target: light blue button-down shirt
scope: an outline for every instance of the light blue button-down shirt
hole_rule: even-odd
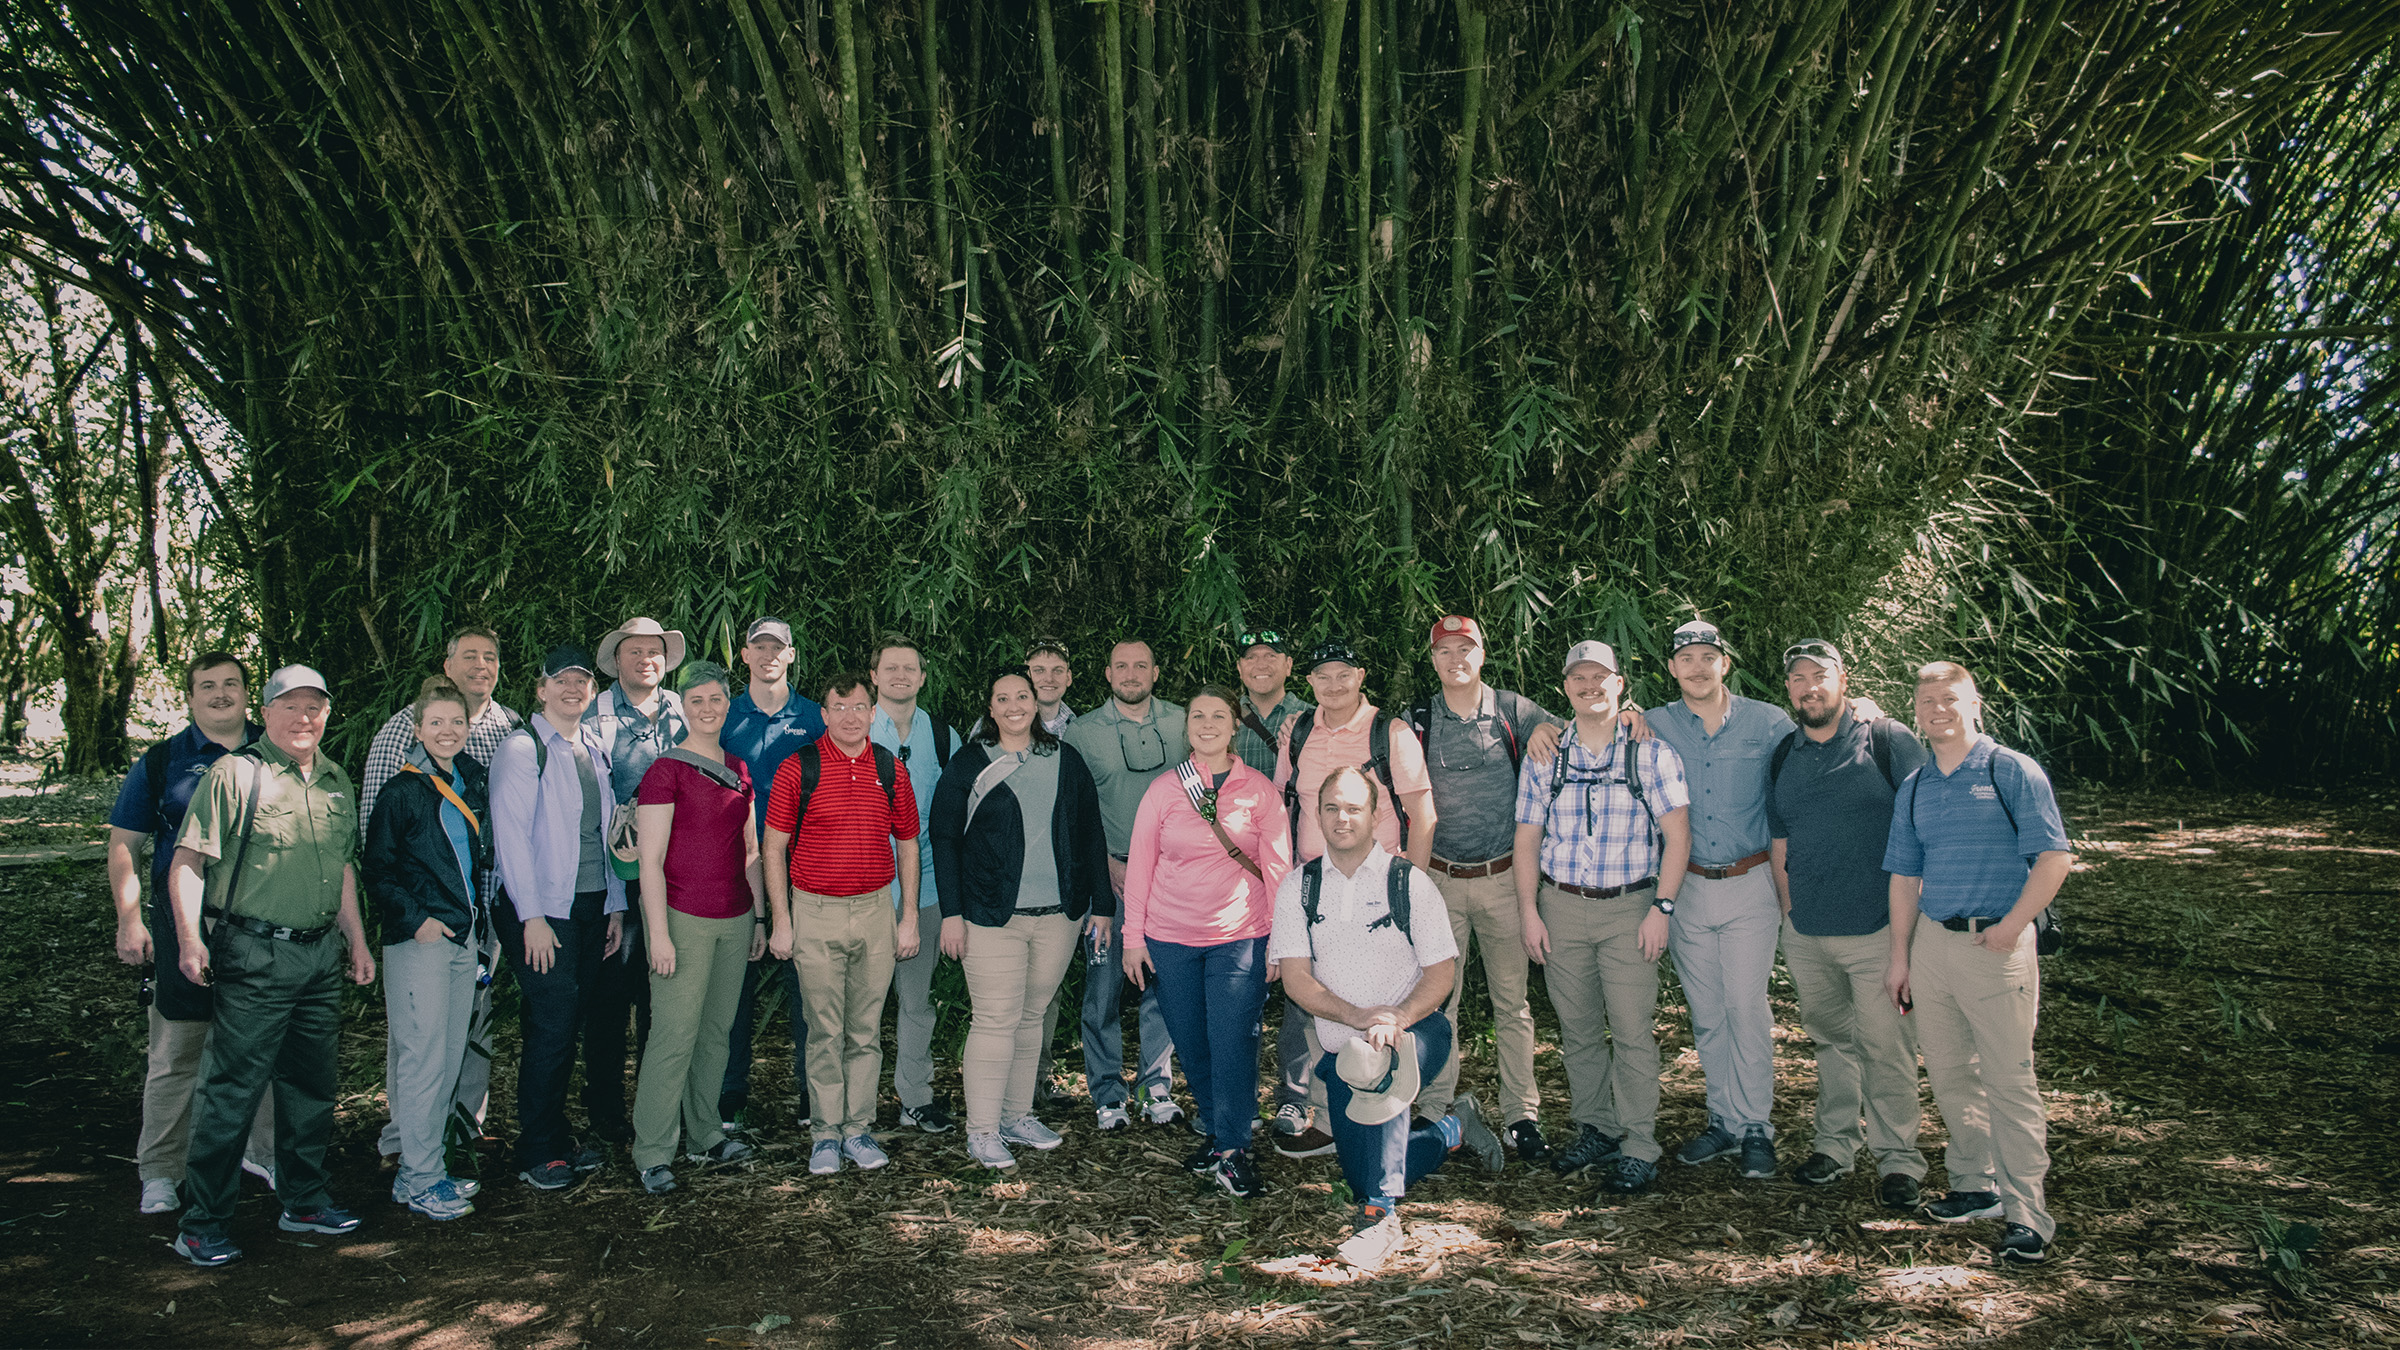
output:
[[[1731,694],[1727,713],[1714,736],[1708,733],[1699,715],[1680,699],[1644,714],[1653,733],[1673,746],[1681,758],[1690,793],[1691,864],[1695,866],[1724,867],[1769,849],[1770,831],[1766,813],[1767,774],[1773,750],[1796,726],[1786,712],[1758,700]]]
[[[930,802],[942,772],[936,749],[932,716],[921,706],[912,714],[910,736],[904,744],[899,738],[896,724],[879,703],[873,716],[869,741],[890,751],[907,765],[910,785],[916,797],[920,822],[930,820]],[[920,873],[920,909],[938,906],[930,844],[931,830],[921,829],[915,841],[895,841],[894,847],[913,846],[919,851]],[[949,752],[954,756],[962,741],[955,729],[945,726],[941,730],[948,743]]]

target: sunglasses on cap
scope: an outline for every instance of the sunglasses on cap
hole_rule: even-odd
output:
[[[1784,651],[1782,661],[1787,668],[1798,659],[1811,659],[1825,665],[1840,666],[1844,664],[1841,654],[1831,643],[1823,640],[1809,639],[1795,644]]]
[[[1277,630],[1257,630],[1238,633],[1237,650],[1245,652],[1253,646],[1266,645],[1280,652],[1284,649],[1284,639]]]
[[[1028,644],[1023,658],[1028,664],[1036,656],[1046,652],[1056,654],[1062,660],[1072,661],[1071,655],[1067,647],[1063,642],[1053,638],[1037,637]]]

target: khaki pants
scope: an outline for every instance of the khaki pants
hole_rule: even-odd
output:
[[[1043,1049],[1043,1014],[1076,953],[1080,922],[1062,914],[1013,917],[1001,928],[967,923],[967,948],[962,964],[971,1002],[972,1022],[962,1054],[962,1082],[967,1131],[971,1134],[997,1133],[1003,1122],[1030,1115]]]
[[[1549,932],[1551,952],[1547,967],[1547,988],[1560,1021],[1562,1049],[1571,1093],[1573,1121],[1619,1139],[1625,1156],[1654,1163],[1662,1152],[1654,1134],[1660,1094],[1660,1060],[1655,1033],[1658,980],[1655,962],[1644,958],[1638,949],[1638,928],[1650,911],[1654,885],[1604,900],[1566,894],[1545,881],[1537,893],[1538,912]]]
[[[635,1130],[632,1160],[641,1171],[672,1162],[679,1139],[688,1151],[703,1154],[724,1140],[717,1108],[733,1018],[739,1000],[757,922],[749,912],[726,918],[701,918],[669,908],[665,930],[677,957],[673,976],[650,973],[651,1027],[641,1055],[632,1120]]]
[[[193,1115],[192,1108],[202,1058],[213,1023],[168,1020],[154,1007],[148,1009],[147,1072],[144,1087],[142,1120],[136,1155],[138,1177],[143,1181],[162,1180],[182,1183]],[[245,1160],[270,1172],[274,1165],[274,1099],[271,1093],[261,1099],[245,1148]]]
[[[1814,936],[1802,934],[1786,920],[1783,931],[1783,952],[1799,1003],[1804,1028],[1815,1043],[1818,1084],[1814,1149],[1850,1168],[1863,1141],[1873,1151],[1878,1175],[1903,1174],[1922,1181],[1928,1165],[1917,1143],[1921,1118],[1914,1026],[1890,1003],[1883,984],[1889,961],[1890,933],[1881,930],[1866,935]]]
[[[1521,921],[1513,872],[1464,880],[1428,870],[1448,909],[1450,926],[1461,958],[1453,988],[1443,1011],[1454,1030],[1458,1027],[1466,982],[1466,959],[1471,934],[1485,972],[1495,1032],[1497,1068],[1501,1087],[1490,1121],[1497,1127],[1521,1120],[1538,1120],[1540,1100],[1534,1069],[1536,1031],[1527,996],[1529,962],[1523,947]],[[1425,1087],[1418,1097],[1419,1114],[1438,1121],[1454,1101],[1463,1053],[1459,1036],[1439,1073]]]
[[[2032,1050],[2039,1009],[2040,976],[2035,931],[2028,925],[2014,952],[2001,956],[1976,945],[1972,934],[1953,932],[1920,915],[1912,936],[1910,982],[1916,1008],[1912,1014],[1930,1081],[1950,1136],[1944,1163],[1951,1190],[1998,1192],[2007,1221],[2028,1226],[2048,1242],[2056,1228],[2044,1202],[2044,1180],[2048,1167],[2045,1112],[2036,1081]]]
[[[809,1023],[805,1060],[815,1141],[838,1140],[872,1133],[882,1064],[880,1022],[896,962],[896,914],[889,885],[861,895],[835,898],[793,889],[794,962]]]

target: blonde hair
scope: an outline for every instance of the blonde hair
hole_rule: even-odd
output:
[[[1980,734],[1983,729],[1983,702],[1974,675],[1961,664],[1949,661],[1933,661],[1920,666],[1916,672],[1916,686],[1920,689],[1930,685],[1964,685],[1972,700],[1972,706],[1965,716],[1970,734]],[[1922,735],[1924,729],[1920,723],[1915,729]]]
[[[417,695],[411,706],[412,716],[421,722],[431,706],[441,702],[455,702],[464,714],[469,706],[467,698],[454,682],[444,675],[436,674],[426,678],[421,684]]]

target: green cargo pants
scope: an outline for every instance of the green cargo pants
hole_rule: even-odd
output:
[[[276,1186],[282,1207],[299,1213],[327,1203],[326,1159],[335,1112],[343,939],[333,932],[313,943],[282,941],[219,925],[209,942],[216,1000],[214,1026],[203,1058],[187,1162],[182,1232],[211,1237],[226,1236],[238,1196],[241,1158],[252,1118],[269,1087],[275,1092]]]

